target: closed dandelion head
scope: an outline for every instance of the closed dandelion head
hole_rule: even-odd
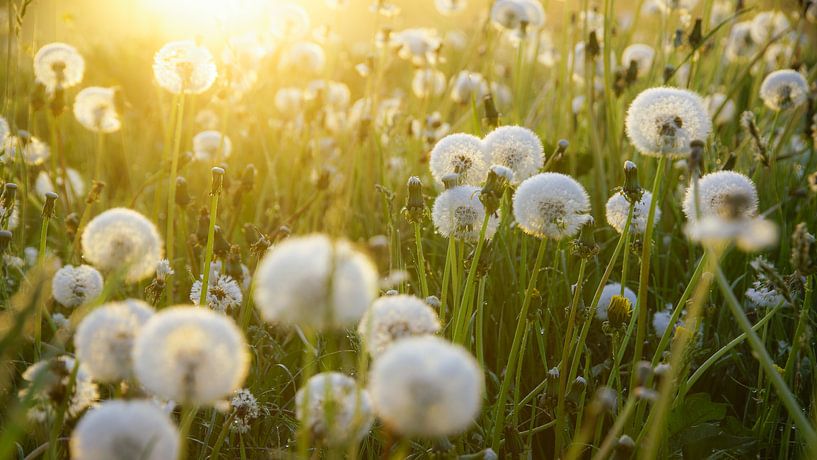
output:
[[[706,139],[711,130],[711,122],[703,100],[695,93],[687,90],[667,87],[658,87],[642,91],[632,102],[627,112],[626,125],[627,135],[634,147],[642,154],[656,157],[665,156],[676,158],[689,156],[691,141]]]
[[[468,429],[480,412],[483,399],[483,373],[475,359],[464,349],[435,336],[408,338],[398,341],[375,360],[370,372],[369,389],[376,413],[387,427],[405,436],[436,437],[458,434]]]
[[[358,326],[358,332],[362,338],[370,354],[375,357],[381,354],[396,341],[403,338],[415,336],[436,334],[440,329],[440,324],[436,312],[420,298],[408,295],[396,295],[377,299],[363,317]]]
[[[489,156],[491,165],[499,165],[509,168],[513,173],[512,184],[518,184],[537,173],[542,168],[544,161],[544,152],[542,144],[539,138],[532,130],[519,126],[502,126],[489,133],[483,140],[484,148]]]
[[[760,95],[766,106],[773,110],[778,111],[799,107],[807,101],[809,94],[809,86],[804,76],[795,70],[786,69],[772,72],[766,76],[761,85],[760,90]]]
[[[744,175],[733,171],[719,171],[702,176],[697,182],[697,188],[694,181],[687,190],[683,204],[683,210],[688,220],[695,220],[697,216],[704,217],[713,216],[732,219],[737,218],[749,218],[755,216],[758,210],[758,196],[756,188],[751,179]],[[696,210],[696,194],[699,208]]]
[[[454,78],[451,84],[451,92],[450,96],[453,101],[460,104],[469,104],[472,100],[481,101],[485,95],[489,92],[489,87],[483,76],[479,73],[467,71],[460,71]]]
[[[489,156],[482,141],[475,136],[463,133],[456,133],[445,136],[436,143],[431,152],[429,164],[432,175],[438,183],[442,182],[443,177],[452,173],[457,173],[462,184],[480,185],[486,178],[490,164]]]
[[[5,152],[0,157],[0,163],[8,163],[17,159],[21,155],[26,164],[30,166],[38,166],[43,164],[49,159],[51,154],[49,146],[38,138],[25,131],[21,130],[15,135],[7,137],[0,151]]]
[[[103,276],[94,268],[87,265],[74,266],[70,265],[66,265],[56,272],[52,281],[52,295],[57,302],[64,306],[71,308],[83,305],[97,298],[102,291],[103,285]]]
[[[124,270],[124,277],[127,282],[134,283],[151,277],[155,271],[157,264],[163,257],[162,241],[155,225],[140,213],[126,208],[113,208],[102,213],[90,221],[82,234],[81,241],[84,258],[98,269],[108,272]]]
[[[134,339],[146,321],[154,314],[154,310],[146,303],[135,299],[129,299],[124,301],[105,304],[89,313],[79,324],[74,339],[76,355],[92,378],[97,381],[107,383],[114,383],[132,378],[133,374],[131,355]]]
[[[84,77],[85,65],[83,57],[73,46],[63,43],[50,43],[40,48],[34,58],[34,73],[37,82],[45,86],[48,92],[52,94],[55,90],[70,88],[80,83]]]
[[[629,215],[630,203],[622,192],[617,192],[610,198],[606,204],[606,217],[608,224],[614,228],[618,233],[623,233]],[[652,197],[650,192],[644,191],[640,200],[635,203],[631,222],[629,230],[632,234],[642,235],[646,228],[650,205]],[[654,218],[654,225],[660,221],[661,210],[656,206]]]
[[[296,415],[300,423],[306,424],[312,436],[329,446],[340,446],[359,441],[367,435],[374,421],[371,398],[366,390],[360,389],[353,378],[337,372],[324,372],[311,377],[303,388],[296,393]]]
[[[585,222],[589,220],[590,201],[586,191],[579,183],[569,176],[557,173],[542,173],[525,180],[518,188],[513,197],[513,208],[514,216],[519,226],[526,233],[541,238],[561,239],[567,237],[575,236]]]
[[[152,316],[144,325],[136,337],[132,352],[134,371],[137,379],[152,395],[186,404],[209,405],[226,397],[239,388],[247,375],[250,359],[245,340],[240,330],[231,318],[207,309],[182,306],[177,306],[164,309]]]
[[[236,391],[230,401],[233,417],[233,421],[230,427],[232,431],[240,433],[247,433],[250,429],[252,424],[261,414],[258,402],[254,395],[247,388],[243,388]]]
[[[613,298],[615,296],[622,296],[622,286],[618,283],[611,283],[606,285],[603,289],[597,305],[595,314],[597,319],[601,321],[607,321],[609,319],[609,309],[612,304]],[[630,289],[625,287],[623,291],[623,296],[631,305],[635,305],[637,300],[635,292]]]
[[[347,240],[331,240],[327,235],[316,234],[307,236],[290,238],[272,247],[260,262],[255,274],[254,301],[266,321],[286,326],[307,326],[319,329],[328,329],[351,326],[357,323],[374,300],[378,290],[378,276],[376,268],[368,256],[354,248]]]
[[[240,287],[237,281],[230,276],[216,273],[211,275],[208,279],[209,286],[207,290],[206,297],[207,306],[216,311],[223,313],[228,312],[239,307],[243,300],[243,295]],[[194,282],[191,288],[189,298],[193,304],[198,305],[200,298],[202,286],[202,280],[200,279]]]
[[[224,135],[218,131],[213,130],[201,131],[193,137],[193,152],[195,160],[206,161],[214,160],[217,158],[228,158],[232,152],[232,143],[229,137]]]
[[[446,238],[452,237],[459,240],[474,241],[478,239],[485,217],[486,210],[480,199],[480,188],[468,185],[461,185],[445,190],[436,198],[432,210],[432,220],[437,231]],[[485,234],[486,239],[492,238],[499,225],[499,218],[493,214],[489,219]]]
[[[67,407],[66,415],[68,419],[77,417],[86,409],[94,405],[99,398],[98,388],[82,363],[76,371],[76,378],[69,395],[68,389],[72,374],[77,363],[73,358],[66,356],[58,357],[39,361],[31,365],[23,372],[22,377],[27,383],[27,387],[20,391],[20,399],[27,399],[31,401],[27,415],[30,421],[45,423],[54,421],[58,410],[62,407]]]
[[[199,94],[208,90],[216,80],[217,74],[217,69],[211,53],[207,48],[189,40],[171,42],[162,47],[154,56],[153,70],[155,78],[160,87],[174,94]]]
[[[644,76],[651,70],[655,54],[655,50],[651,46],[640,43],[634,43],[625,48],[621,57],[622,62],[625,67],[629,67],[633,61],[635,62],[638,77]]]
[[[84,415],[71,434],[70,443],[71,458],[77,460],[99,460],[124,459],[161,460],[172,459],[178,456],[180,439],[178,431],[168,415],[155,402],[144,400],[125,401],[121,400],[108,400]]]
[[[116,106],[116,89],[112,88],[96,87],[87,87],[82,90],[76,95],[73,108],[74,115],[78,122],[87,129],[96,132],[110,133],[118,131],[121,127],[121,123]]]

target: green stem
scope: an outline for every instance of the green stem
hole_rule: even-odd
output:
[[[167,203],[167,223],[165,236],[166,240],[167,258],[172,267],[174,265],[175,239],[174,221],[176,208],[175,202],[176,188],[176,180],[178,172],[179,155],[181,146],[182,129],[184,114],[185,97],[183,95],[176,98],[178,107],[175,119],[173,149],[171,155],[171,170],[169,178],[169,189]],[[168,303],[173,304],[173,283],[167,283]]]
[[[602,460],[610,457],[610,452],[614,446],[614,442],[618,440],[620,434],[628,422],[636,407],[637,400],[632,393],[621,412],[616,419],[615,423],[606,436],[599,450],[592,458],[594,460]]]
[[[460,344],[464,343],[465,327],[470,316],[472,302],[471,301],[476,274],[482,250],[484,245],[487,226],[491,215],[486,211],[481,228],[473,259],[471,261],[460,306],[456,314],[456,318],[453,335],[454,343]]]
[[[424,299],[428,297],[429,293],[426,275],[425,260],[421,235],[420,222],[414,222],[414,233],[417,252],[417,269],[421,288],[421,292]]]
[[[38,258],[38,265],[42,268],[44,265],[46,257],[48,227],[49,229],[50,216],[44,215],[41,227]],[[34,322],[34,328],[35,348],[37,357],[39,358],[41,349],[42,331],[42,318],[44,305],[40,302],[35,309]]]
[[[217,214],[219,196],[219,192],[211,193],[210,217],[204,263],[202,271],[202,282],[199,303],[200,306],[206,306],[207,304],[206,298],[209,287],[210,267],[213,255],[215,225]]]
[[[180,441],[178,455],[178,460],[187,460],[188,444],[187,439],[193,422],[198,411],[198,406],[189,406],[185,405],[182,409],[182,417],[180,425],[180,430],[179,437]]]

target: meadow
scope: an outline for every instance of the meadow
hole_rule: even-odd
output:
[[[735,0],[309,0],[93,1],[7,0],[0,8],[0,364],[0,459],[124,460],[329,458],[432,459],[817,459],[816,284],[817,272],[817,2]]]

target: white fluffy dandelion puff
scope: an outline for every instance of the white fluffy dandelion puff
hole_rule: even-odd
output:
[[[147,303],[134,299],[129,299],[122,302],[115,302],[106,304],[89,313],[78,326],[74,339],[76,355],[94,379],[101,382],[112,383],[129,379],[133,376],[131,353],[134,340],[143,325],[155,313]]]
[[[208,287],[206,295],[206,301],[208,306],[213,310],[224,313],[240,306],[243,300],[243,296],[239,285],[231,276],[214,273],[208,279]],[[202,282],[200,278],[194,282],[191,288],[189,297],[192,303],[198,305],[200,298],[202,286]]]
[[[625,48],[622,54],[622,63],[625,68],[628,68],[631,64],[634,61],[637,69],[637,75],[641,77],[647,74],[652,67],[655,54],[655,50],[651,46],[641,43],[634,43]]]
[[[495,129],[483,139],[484,147],[490,157],[490,164],[499,165],[509,168],[514,173],[510,183],[517,184],[539,172],[544,162],[544,152],[542,144],[539,138],[534,132],[527,128],[519,126],[503,126]]]
[[[155,79],[162,88],[174,94],[199,94],[208,90],[216,80],[217,74],[217,69],[212,55],[206,47],[198,45],[193,41],[187,40],[169,42],[161,48],[154,56],[153,68]]]
[[[194,156],[197,160],[204,161],[214,160],[218,158],[224,159],[229,157],[232,152],[232,142],[228,136],[224,135],[218,131],[213,130],[201,131],[193,137],[193,152]]]
[[[458,174],[462,183],[472,185],[479,185],[485,180],[490,166],[489,157],[482,140],[473,135],[462,133],[454,133],[444,137],[437,142],[431,151],[429,164],[432,175],[438,183],[442,183],[443,177],[452,173]]]
[[[786,69],[772,72],[766,76],[761,85],[760,90],[760,95],[766,106],[773,110],[778,111],[798,107],[807,101],[809,92],[808,84],[803,75],[794,70]]]
[[[72,308],[77,307],[93,300],[102,292],[103,286],[103,276],[94,268],[87,265],[74,266],[70,265],[66,265],[58,270],[55,274],[52,281],[52,295],[56,301],[64,306]]]
[[[444,92],[446,85],[446,78],[444,72],[431,68],[425,68],[416,70],[412,82],[412,92],[419,98],[435,97],[440,95]]]
[[[687,90],[667,87],[658,87],[642,91],[632,102],[627,112],[626,125],[627,135],[634,147],[642,154],[652,156],[686,157],[690,152],[690,142],[697,140],[705,141],[711,130],[711,121],[703,101],[696,93]]]
[[[589,219],[590,203],[588,195],[583,186],[571,177],[557,173],[542,173],[523,181],[513,196],[513,210],[515,219],[522,230],[526,233],[541,238],[561,239],[575,235],[583,224]]]
[[[256,398],[248,389],[242,388],[235,392],[230,402],[233,415],[233,421],[231,425],[231,430],[240,433],[247,433],[250,429],[252,423],[260,416],[261,412]]]
[[[750,178],[742,174],[731,171],[719,171],[702,176],[697,183],[697,196],[699,208],[697,212],[695,203],[696,197],[696,187],[694,182],[687,190],[683,204],[683,210],[688,220],[695,220],[697,216],[704,217],[712,216],[726,218],[738,217],[749,218],[756,216],[758,209],[758,195],[755,185]]]
[[[100,270],[109,271],[124,270],[125,280],[132,283],[140,281],[153,275],[159,262],[163,256],[162,242],[156,226],[140,213],[126,208],[113,208],[102,213],[90,221],[84,231],[81,240],[84,258]]]
[[[339,446],[358,441],[367,435],[373,423],[374,418],[371,400],[366,390],[360,389],[353,378],[337,372],[324,372],[311,377],[304,388],[299,389],[296,395],[296,415],[301,424],[306,423],[313,436],[330,446]]]
[[[150,392],[156,396],[186,404],[209,405],[228,396],[241,386],[248,372],[250,357],[244,337],[232,319],[207,309],[183,306],[177,306],[162,310],[153,316],[144,324],[133,345],[133,362],[135,374],[139,382]]]
[[[290,238],[271,248],[261,261],[255,274],[254,285],[254,300],[265,320],[287,326],[301,325],[322,329],[351,326],[357,323],[374,300],[378,290],[378,276],[376,268],[370,259],[345,240],[333,240],[328,236],[320,234]]]
[[[34,73],[37,82],[45,86],[51,94],[57,89],[64,89],[75,86],[81,82],[84,76],[85,64],[83,57],[73,46],[59,42],[48,44],[40,48],[34,58]]]
[[[479,198],[481,190],[478,186],[463,185],[454,187],[444,191],[436,198],[432,210],[432,219],[435,227],[442,236],[469,241],[476,241],[479,237],[485,217],[486,210]],[[485,236],[486,240],[492,238],[499,225],[500,221],[499,216],[493,215],[489,218]]]
[[[70,440],[71,458],[77,460],[100,460],[123,459],[161,460],[173,459],[178,456],[179,444],[179,433],[167,414],[155,402],[143,400],[126,401],[111,400],[103,403],[83,416],[72,433]]]
[[[488,85],[483,76],[479,73],[467,71],[461,71],[456,75],[451,84],[451,92],[450,96],[453,101],[460,104],[465,104],[469,103],[473,100],[479,103],[489,90]]]
[[[408,338],[398,341],[374,361],[370,374],[369,388],[376,414],[391,429],[403,435],[430,437],[454,435],[467,429],[479,414],[483,398],[483,373],[475,359],[464,349],[435,336],[424,336]]]
[[[612,227],[619,233],[623,233],[629,215],[630,203],[622,192],[617,192],[606,202],[606,217],[608,224]],[[644,191],[641,199],[635,205],[633,209],[633,214],[629,231],[634,234],[643,234],[646,228],[649,209],[652,197],[650,192]],[[661,210],[656,206],[654,220],[654,225],[659,222],[661,215]]]
[[[43,165],[50,157],[50,149],[47,144],[36,137],[31,135],[26,131],[20,130],[16,135],[7,137],[0,150],[0,163],[8,163],[15,160],[21,155],[26,164],[33,166]]]
[[[358,331],[371,355],[378,356],[396,341],[405,337],[436,334],[440,329],[440,323],[436,313],[428,304],[421,299],[410,295],[397,295],[393,296],[382,297],[376,300],[364,316],[358,326]]]
[[[60,356],[55,358],[39,361],[33,364],[23,372],[22,377],[29,385],[18,393],[21,399],[31,401],[27,415],[30,420],[38,422],[48,422],[53,421],[59,409],[65,402],[62,398],[69,397],[67,407],[67,418],[74,418],[81,414],[84,410],[96,403],[99,398],[97,385],[93,382],[90,375],[81,363],[76,371],[76,376],[70,396],[66,395],[71,376],[77,363],[73,358],[66,356]]]
[[[118,131],[121,127],[121,122],[117,111],[116,102],[117,95],[115,88],[93,87],[87,87],[80,91],[76,96],[74,101],[73,110],[74,116],[81,125],[87,129],[95,132],[110,133]]]
[[[618,283],[611,283],[606,285],[603,289],[597,305],[595,315],[598,320],[605,321],[608,319],[608,310],[613,296],[621,295],[622,286]],[[630,301],[631,305],[636,305],[637,295],[630,289],[625,287],[623,296]]]

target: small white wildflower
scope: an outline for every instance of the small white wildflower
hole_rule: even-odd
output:
[[[756,188],[751,179],[744,175],[733,171],[719,171],[702,176],[697,182],[697,197],[700,208],[696,213],[696,190],[695,181],[687,190],[683,204],[683,210],[688,220],[695,220],[699,214],[703,217],[711,216],[728,217],[738,216],[747,218],[756,216],[758,208],[758,196]]]
[[[243,334],[231,318],[204,308],[177,306],[164,309],[152,316],[143,326],[134,343],[132,352],[134,371],[139,382],[151,393],[161,398],[179,401],[184,404],[208,405],[224,398],[241,386],[248,372],[250,357]]]
[[[513,184],[518,184],[537,173],[542,168],[545,157],[542,144],[538,136],[532,130],[519,126],[503,126],[495,129],[483,139],[484,147],[490,157],[490,163],[507,167],[513,171],[513,178],[509,181]]]
[[[27,387],[19,392],[20,400],[30,400],[30,407],[27,414],[29,420],[43,423],[52,422],[64,401],[54,399],[55,394],[64,397],[77,361],[68,356],[60,356],[55,358],[39,361],[31,365],[23,372],[22,377],[27,383]],[[83,365],[79,364],[67,407],[66,417],[70,419],[77,417],[86,409],[94,405],[99,398],[98,389]]]
[[[358,322],[376,296],[378,288],[378,277],[376,268],[369,258],[345,240],[333,240],[322,233],[307,236],[290,238],[272,247],[260,262],[255,274],[254,291],[255,304],[266,321],[287,326],[301,325],[323,329],[350,326]]]
[[[622,287],[620,283],[608,283],[603,289],[597,305],[595,315],[598,320],[605,321],[608,319],[608,310],[613,296],[622,295]],[[623,296],[630,301],[631,305],[635,307],[637,299],[636,294],[631,289],[624,287]]]
[[[213,310],[224,313],[240,306],[243,300],[241,289],[237,282],[231,277],[226,275],[217,274],[208,278],[208,287],[206,295],[206,301],[208,306]],[[191,288],[189,298],[193,304],[199,305],[202,286],[202,280],[200,279],[194,282]]]
[[[100,460],[123,459],[164,460],[177,458],[179,449],[179,433],[168,415],[152,402],[141,400],[126,401],[111,400],[103,403],[83,416],[72,433],[70,440],[70,448],[71,458],[77,460]]]
[[[213,84],[217,77],[217,69],[211,53],[206,47],[198,45],[194,42],[189,40],[169,42],[154,55],[153,71],[154,76],[160,87],[174,94],[199,94],[208,90]]]
[[[456,75],[451,84],[451,92],[450,96],[453,101],[460,104],[467,104],[473,101],[480,102],[489,90],[488,85],[483,76],[479,73],[467,71],[461,71]]]
[[[589,220],[590,202],[586,191],[579,183],[569,176],[557,173],[542,173],[523,181],[513,196],[513,210],[515,218],[520,228],[526,233],[541,238],[561,239],[575,235],[583,224]]]
[[[87,87],[80,91],[76,96],[74,101],[73,112],[77,121],[87,129],[95,132],[110,133],[118,131],[121,127],[121,121],[117,112],[116,91],[114,88],[95,87]]]
[[[626,121],[626,133],[631,142],[638,151],[645,155],[653,156],[686,157],[690,152],[690,142],[697,140],[705,141],[711,130],[711,122],[703,101],[696,93],[687,90],[667,87],[657,87],[642,91],[633,101],[628,109]]]
[[[299,389],[296,395],[296,415],[301,424],[307,424],[312,435],[330,446],[340,446],[353,442],[357,442],[367,435],[370,430],[374,420],[371,400],[367,391],[360,389],[354,379],[338,372],[324,372],[311,377],[304,388]]]
[[[56,89],[65,89],[79,84],[83,79],[85,67],[84,59],[75,48],[67,44],[58,42],[48,44],[40,48],[34,57],[34,72],[37,82],[45,86],[49,93],[53,93]]]
[[[243,388],[236,391],[233,396],[230,403],[234,416],[233,421],[230,427],[231,430],[240,433],[247,433],[250,429],[252,424],[260,415],[260,409],[256,398],[248,389]]]
[[[467,241],[476,241],[479,237],[486,213],[484,205],[480,202],[479,197],[481,188],[468,185],[454,187],[444,191],[436,198],[432,210],[432,220],[437,231],[443,236],[447,238],[451,237]],[[498,216],[492,214],[489,218],[485,234],[486,239],[492,238],[500,223]]]
[[[134,299],[129,299],[123,302],[116,302],[105,304],[89,313],[80,323],[74,337],[74,343],[77,357],[87,369],[88,373],[97,381],[109,383],[130,379],[133,375],[131,355],[134,340],[143,325],[155,312],[147,303]]]
[[[623,232],[629,215],[630,203],[622,192],[617,192],[606,202],[606,218],[608,223],[619,233]],[[635,205],[633,209],[633,214],[629,231],[633,234],[643,234],[647,226],[648,215],[652,197],[650,192],[644,191],[641,199]],[[659,223],[661,216],[661,210],[656,206],[654,217],[654,224]]]
[[[87,265],[74,266],[66,265],[58,270],[55,274],[52,281],[52,295],[56,301],[64,306],[72,308],[83,305],[95,299],[102,292],[103,286],[103,276],[94,268]]]
[[[483,372],[474,358],[464,349],[435,336],[424,336],[403,339],[394,344],[375,360],[370,372],[369,388],[376,413],[387,427],[403,435],[429,437],[454,435],[466,430],[479,414],[483,403],[484,381]]]
[[[125,280],[132,283],[137,282],[152,276],[156,269],[157,263],[162,259],[163,253],[162,241],[155,225],[140,213],[126,208],[114,208],[101,213],[89,222],[82,235],[81,240],[84,258],[100,270],[109,272],[124,269]]]
[[[760,90],[760,95],[766,106],[773,110],[778,111],[798,107],[807,101],[809,93],[808,83],[802,74],[794,70],[786,69],[772,72],[766,76],[761,85]]]
[[[218,131],[211,130],[200,132],[193,137],[193,152],[195,159],[202,161],[208,161],[227,158],[232,154],[232,142],[228,136],[224,135]]]
[[[482,141],[475,136],[463,133],[455,133],[446,136],[439,140],[431,151],[429,165],[432,175],[439,184],[443,177],[452,173],[458,174],[462,183],[472,185],[480,185],[486,178],[490,164],[489,156]]]
[[[400,339],[413,336],[435,334],[440,330],[440,324],[436,312],[420,298],[408,295],[397,295],[377,299],[363,317],[358,326],[358,332],[363,339],[367,349],[372,356],[378,356],[396,341]]]
[[[650,70],[652,68],[655,52],[651,46],[641,43],[634,43],[625,48],[621,58],[623,66],[627,67],[631,66],[631,62],[635,62],[637,70],[637,75],[641,77],[645,76]]]

